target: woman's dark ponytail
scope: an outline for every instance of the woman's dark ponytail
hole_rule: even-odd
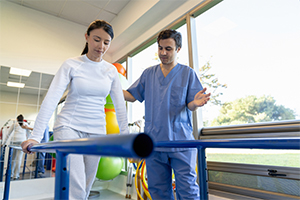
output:
[[[88,44],[87,42],[81,54],[82,55],[87,54],[88,50]]]

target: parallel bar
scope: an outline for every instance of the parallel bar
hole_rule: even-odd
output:
[[[4,163],[5,153],[6,145],[2,146],[1,144],[1,148],[0,163],[0,182],[4,181],[3,180]]]
[[[35,170],[34,177],[37,178],[38,176],[38,170],[39,156],[40,152],[37,152],[36,155]]]
[[[300,120],[290,120],[288,121],[274,122],[256,123],[252,124],[234,125],[225,126],[211,127],[205,127],[201,129],[200,133],[202,136],[213,135],[235,134],[244,134],[259,133],[263,134],[264,133],[288,132],[296,132],[300,133]]]
[[[265,149],[300,149],[300,137],[295,137],[293,138],[262,138],[240,139],[215,139],[195,140],[185,141],[157,142],[155,143],[155,147],[175,148],[196,148],[200,145],[204,148],[242,148]]]
[[[99,155],[123,157],[146,157],[151,154],[154,146],[152,139],[146,134],[142,133],[140,134],[110,135],[97,138],[73,140],[67,140],[55,142],[44,143],[33,146],[28,150],[35,152],[52,152],[57,153],[57,167],[55,195],[55,199],[68,199],[69,185],[69,167],[67,161],[67,157],[68,153],[95,155]],[[242,139],[211,139],[201,140],[179,141],[157,142],[154,147],[177,148],[198,148],[198,167],[200,195],[200,199],[208,199],[207,179],[208,181],[205,153],[205,148],[243,148],[266,149],[300,149],[300,137],[293,138],[264,138]],[[10,150],[10,157],[7,169],[5,186],[4,199],[8,199],[9,185],[10,177],[11,157],[12,149],[20,149],[20,147],[12,147]]]
[[[94,155],[113,156],[118,157],[141,158],[148,157],[152,152],[154,145],[152,139],[148,135],[144,133],[138,134],[130,134],[112,135],[108,135],[100,136],[96,138],[87,138],[72,140],[66,140],[56,141],[45,143],[37,144],[29,148],[30,151],[37,152],[47,152],[56,153],[56,151],[67,153],[79,154]]]
[[[154,145],[153,141],[150,136],[144,133],[140,133],[138,134],[132,134],[110,135],[99,136],[98,138],[86,138],[74,140],[70,140],[56,141],[45,143],[37,144],[28,148],[29,151],[36,152],[49,152],[56,153],[56,163],[55,186],[55,199],[69,199],[69,165],[67,161],[67,157],[69,153],[78,154],[93,155],[114,156],[118,157],[139,158],[145,158],[149,156],[153,151]],[[11,168],[11,153],[13,149],[18,150],[22,150],[20,146],[10,146],[10,155],[6,175],[5,190],[3,199],[8,199],[9,197],[10,180]]]
[[[69,198],[69,163],[67,158],[68,154],[59,152],[57,152],[56,155],[56,163],[55,182],[55,199],[60,200],[68,200]],[[72,166],[75,167],[77,166]]]
[[[27,154],[25,154],[24,159],[23,170],[22,175],[22,179],[24,179],[26,167],[27,159]]]
[[[199,183],[200,199],[203,200],[208,200],[208,182],[207,167],[205,151],[205,148],[203,148],[200,146],[198,146],[198,169]]]
[[[5,181],[5,185],[3,197],[3,200],[8,200],[9,198],[9,193],[11,176],[11,168],[12,158],[13,150],[14,150],[13,148],[9,148],[9,152],[7,166],[6,176]]]
[[[300,149],[300,137],[295,138],[264,138],[242,139],[215,139],[211,140],[207,139],[206,140],[174,141],[160,142],[156,142],[155,147],[176,148],[198,148],[198,174],[199,178],[200,200],[208,200],[208,178],[206,161],[205,152],[205,148],[242,148],[273,149]]]

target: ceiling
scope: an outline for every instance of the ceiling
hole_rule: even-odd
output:
[[[86,28],[93,20],[100,19],[107,21],[112,24],[115,36],[107,53],[108,54],[113,54],[121,48],[129,44],[147,30],[156,25],[160,21],[173,12],[188,1],[193,1],[198,3],[202,0],[6,0],[13,3],[45,13],[82,25]],[[157,33],[153,33],[154,36]]]
[[[83,25],[87,27],[93,20],[98,19],[102,19],[106,21],[110,22],[116,17],[117,17],[119,12],[127,5],[130,0],[7,0],[9,1],[30,8],[64,19]]]
[[[140,37],[140,35],[154,26],[189,0],[5,0],[12,3],[13,3],[44,13],[66,20],[76,23],[87,28],[89,24],[96,19],[102,19],[111,23],[114,29],[115,36],[107,53],[111,54],[120,51],[120,47],[129,46],[135,49],[131,42]],[[7,72],[2,71],[7,68],[1,66],[1,85],[0,91],[4,89],[4,80],[14,78]],[[39,76],[32,76],[26,81],[39,82]],[[7,85],[5,90],[16,90],[13,88],[8,88]],[[190,0],[198,3],[202,0]],[[155,31],[152,35],[156,35]]]
[[[14,87],[10,87],[6,86],[7,82],[13,82],[24,83],[25,87],[20,90],[20,95],[24,94],[37,95],[44,96],[48,90],[49,87],[54,76],[54,75],[47,74],[36,72],[31,72],[31,73],[28,77],[24,76],[14,75],[9,73],[10,71],[10,67],[0,66],[0,92],[18,93],[18,88]]]

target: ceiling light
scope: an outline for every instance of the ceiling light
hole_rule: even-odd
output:
[[[15,68],[11,67],[10,70],[10,72],[8,73],[16,75],[25,76],[29,77],[29,75],[30,75],[32,71],[23,69]]]
[[[11,87],[24,88],[25,84],[23,83],[11,82],[7,82],[7,86]]]

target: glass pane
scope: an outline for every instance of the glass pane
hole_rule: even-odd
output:
[[[2,83],[0,85],[0,114],[1,112],[0,119],[0,125],[1,127],[4,126],[9,119],[15,119],[16,115],[17,102],[18,98],[18,88],[5,86],[7,85],[6,84]]]
[[[40,88],[40,91],[38,92],[40,92],[39,105],[41,105],[48,91],[48,89]]]
[[[204,107],[203,112],[205,126],[213,126],[287,120],[296,119],[300,119],[300,96],[299,89],[300,61],[299,57],[300,47],[300,1],[296,0],[277,1],[271,0],[245,0],[241,1],[237,0],[225,0],[196,18],[199,64],[207,69],[206,76],[202,80],[208,88],[208,92],[212,92],[216,100],[214,105],[212,100]]]
[[[54,78],[54,75],[46,74],[42,74],[42,77],[41,88],[47,89],[49,88],[53,78]]]
[[[145,69],[152,66],[160,63],[157,53],[157,47],[158,49],[157,43],[154,43],[144,50],[132,57],[132,78],[133,82],[128,84],[130,85],[136,81],[140,76]],[[132,120],[134,121],[143,120],[144,115],[145,111],[144,107],[144,103],[145,102],[141,103],[137,101],[132,104]]]
[[[38,109],[36,105],[31,105],[33,106],[27,105],[25,105],[19,104],[17,109],[17,113],[19,113],[16,115],[23,114],[25,120],[27,120],[27,121],[32,128],[34,125],[34,123],[38,112],[37,108]]]
[[[199,63],[202,67],[202,82],[213,95],[212,100],[203,107],[204,126],[217,126],[287,120],[300,119],[300,97],[299,88],[300,60],[297,52],[300,52],[300,25],[298,19],[300,19],[300,2],[296,0],[279,1],[267,0],[262,1],[258,0],[225,0],[196,18],[198,50]],[[300,167],[300,151],[284,150],[261,150],[239,149],[207,149],[207,160],[214,161],[270,165]]]
[[[249,164],[268,165],[279,166],[292,167],[296,167],[300,168],[300,150],[270,150],[248,149],[225,149],[211,148],[207,148],[206,153],[207,161],[227,162],[234,163],[245,163]]]
[[[20,88],[19,100],[19,104],[24,104],[36,106],[38,103],[38,98],[39,90],[38,88],[34,89],[26,87],[24,88]]]
[[[23,76],[22,75],[22,79],[21,82],[24,83],[25,83],[25,87],[28,87],[39,88],[40,81],[40,77],[41,73],[35,72],[31,72],[30,76],[29,77]]]
[[[256,189],[264,190],[272,192],[287,194],[295,196],[300,196],[300,191],[299,189],[300,185],[300,181],[298,180],[284,179],[268,177],[258,176],[234,173],[223,172],[213,171],[209,171],[209,180],[210,182],[214,182],[244,187]]]
[[[126,72],[127,72],[127,62],[126,61],[122,63],[119,63],[124,67]]]
[[[18,93],[18,88],[12,87],[10,87],[6,86],[6,82],[4,86],[4,84],[0,84],[0,102],[15,103],[17,103]]]
[[[177,59],[178,63],[189,66],[188,48],[187,37],[187,26],[185,23],[184,25],[177,29],[177,31],[181,33],[182,37],[182,47],[178,54],[177,53],[178,58]]]
[[[14,120],[16,117],[15,110],[16,112],[17,104],[11,103],[4,103],[0,101],[0,113],[1,111],[0,120],[0,124],[1,128],[7,126],[7,122],[10,120]]]

